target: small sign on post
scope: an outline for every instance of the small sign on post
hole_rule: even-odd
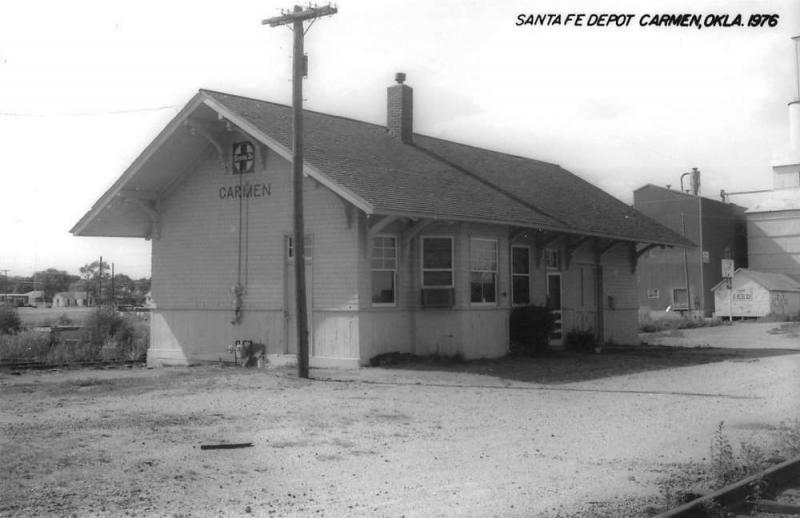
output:
[[[733,288],[734,266],[734,260],[730,259],[721,259],[721,269],[722,277],[726,279],[726,283],[728,288],[729,300],[729,323],[732,324],[732,310]]]
[[[721,259],[721,265],[722,277],[728,279],[732,279],[734,275],[734,261],[731,259]]]

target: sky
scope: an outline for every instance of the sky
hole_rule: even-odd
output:
[[[680,175],[696,167],[702,172],[701,194],[717,199],[721,188],[729,192],[771,188],[771,162],[788,144],[788,103],[798,96],[793,36],[800,34],[800,3],[795,0],[590,1],[340,0],[337,15],[317,20],[305,35],[310,74],[304,81],[304,104],[309,109],[385,124],[386,90],[398,71],[405,72],[414,92],[416,132],[556,163],[631,204],[633,190],[648,183],[678,187]],[[0,268],[18,276],[53,267],[77,273],[79,267],[103,256],[119,272],[135,277],[150,276],[150,242],[140,239],[74,237],[68,232],[198,89],[206,88],[291,104],[292,31],[260,24],[292,6],[291,2],[243,0],[181,2],[138,0],[57,2],[30,0],[4,5],[0,18]],[[643,15],[683,14],[742,16],[744,25],[752,14],[778,15],[776,27],[639,27]],[[587,26],[590,15],[634,14],[628,27]],[[561,25],[516,26],[519,14],[562,14]],[[568,13],[585,14],[582,26],[564,23]]]

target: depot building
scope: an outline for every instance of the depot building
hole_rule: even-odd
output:
[[[551,345],[557,348],[570,330],[589,330],[601,340],[637,344],[638,306],[635,273],[638,258],[652,247],[693,246],[690,242],[557,165],[422,135],[413,131],[413,94],[402,73],[388,90],[387,126],[309,111],[304,111],[304,176],[305,262],[294,261],[290,106],[201,89],[73,228],[74,235],[144,238],[152,241],[152,314],[149,365],[181,365],[227,358],[226,346],[236,340],[254,340],[275,355],[296,354],[295,268],[305,268],[312,366],[358,366],[382,352],[497,357],[509,351],[509,313],[515,305],[548,305],[559,317]]]

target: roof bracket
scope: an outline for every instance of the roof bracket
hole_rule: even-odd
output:
[[[583,236],[571,241],[569,241],[565,247],[565,269],[569,269],[571,264],[574,253],[579,247],[592,238],[588,236]]]
[[[145,237],[146,241],[152,239],[156,240],[160,239],[160,234],[161,220],[159,212],[155,209],[155,201],[150,199],[145,199],[140,196],[132,195],[123,191],[117,195],[126,202],[134,205],[140,208],[148,217],[150,221],[150,227],[149,231]]]
[[[390,224],[399,218],[396,216],[385,216],[379,221],[370,227],[368,233],[368,241],[371,242],[377,235],[380,232]]]
[[[355,207],[350,203],[346,200],[342,199],[344,207],[347,229],[351,229],[354,221],[355,211]]]
[[[657,247],[663,249],[665,245],[661,244],[651,244],[647,245],[640,249],[637,250],[636,243],[629,243],[629,260],[632,274],[636,272],[637,264],[639,259],[646,253],[652,249]]]
[[[427,219],[423,219],[417,221],[404,233],[403,238],[405,245],[408,246],[412,239],[418,234],[426,227],[431,224],[433,220]]]
[[[617,240],[612,240],[604,245],[603,245],[601,240],[597,239],[595,242],[595,258],[597,263],[599,264],[603,256],[614,247],[618,244],[623,243],[623,241]]]
[[[224,148],[218,138],[208,130],[206,126],[191,120],[187,119],[184,123],[190,130],[193,136],[194,135],[198,134],[206,138],[216,150],[220,164],[225,172],[229,172],[225,158]]]

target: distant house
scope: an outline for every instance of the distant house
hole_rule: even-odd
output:
[[[698,316],[711,316],[715,310],[715,301],[712,289],[722,278],[721,259],[733,259],[736,267],[746,267],[748,259],[745,209],[734,204],[721,202],[695,194],[648,184],[634,191],[634,207],[654,220],[683,235],[698,246],[693,249],[675,249],[653,248],[641,258],[637,271],[639,290],[638,295],[641,311],[663,311],[669,308],[674,311],[689,312]],[[697,181],[699,190],[699,171]]]
[[[85,291],[73,291],[69,292],[61,292],[54,294],[52,302],[52,307],[77,307],[92,306],[94,303],[93,297]]]
[[[689,241],[557,165],[413,133],[412,91],[400,75],[388,91],[387,127],[311,111],[304,111],[305,159],[305,263],[311,366],[366,364],[372,356],[387,352],[494,357],[505,355],[509,347],[509,315],[513,307],[531,304],[548,305],[560,318],[552,344],[561,344],[563,335],[572,330],[592,331],[601,342],[637,343],[638,305],[634,272],[639,256],[652,246],[693,246]],[[78,236],[122,236],[152,239],[153,304],[148,362],[155,365],[216,361],[232,341],[245,339],[265,344],[270,354],[294,354],[297,350],[295,298],[295,251],[292,210],[292,110],[289,106],[202,89],[155,139],[71,231]]]
[[[731,288],[726,279],[712,288],[715,298],[715,316],[723,318],[730,316],[734,318],[748,318],[763,317],[768,315],[785,316],[792,316],[800,314],[800,283],[784,274],[779,273],[763,272],[740,268],[735,271]]]
[[[0,294],[0,305],[4,304],[14,306],[20,306],[39,307],[45,305],[44,292],[40,290],[34,290],[26,293],[22,293]]]

